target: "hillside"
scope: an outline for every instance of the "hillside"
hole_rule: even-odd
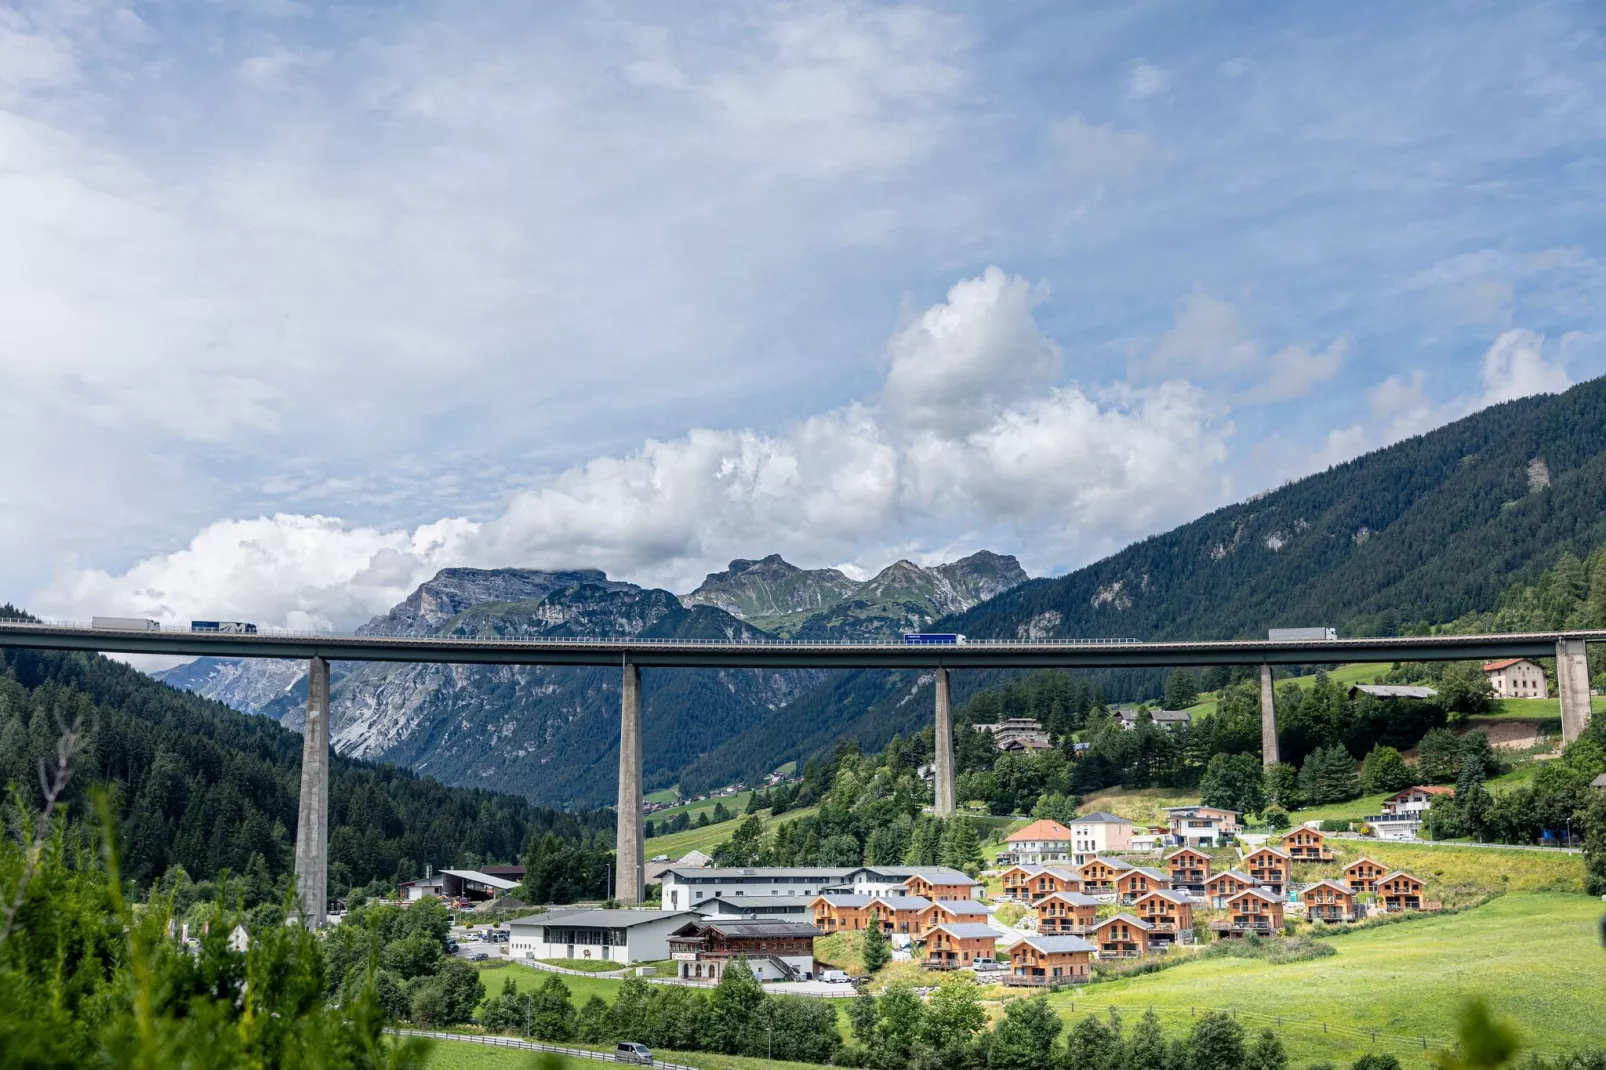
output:
[[[194,880],[214,879],[226,869],[252,880],[279,877],[293,866],[302,741],[299,735],[265,718],[246,716],[219,703],[173,689],[119,663],[94,655],[0,649],[0,778],[33,792],[37,759],[54,749],[60,723],[81,716],[89,736],[67,799],[74,813],[82,815],[95,784],[114,785],[125,817],[120,836],[125,875],[143,883],[180,864]],[[531,836],[553,830],[570,843],[612,842],[612,814],[599,811],[575,814],[539,809],[518,796],[478,789],[453,788],[388,765],[336,757],[331,766],[330,877],[339,895],[349,886],[421,875],[424,868],[516,860]]]
[[[931,627],[985,638],[1130,637],[1145,639],[1255,637],[1276,626],[1327,625],[1347,635],[1388,634],[1494,611],[1510,588],[1532,580],[1567,554],[1582,560],[1606,540],[1606,378],[1567,391],[1505,403],[1185,524],[1060,578],[1029,580],[958,614],[938,619]],[[736,771],[772,767],[775,757],[823,750],[837,735],[852,735],[874,748],[896,733],[916,731],[931,718],[930,684],[912,673],[856,672],[836,675],[783,714],[775,714],[702,759],[684,774],[688,784],[714,783]],[[1164,677],[1160,672],[1122,670],[1089,674],[1110,699],[1158,698]],[[956,696],[998,682],[998,673],[956,674]]]

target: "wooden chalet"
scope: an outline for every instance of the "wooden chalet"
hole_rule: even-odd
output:
[[[1377,881],[1376,893],[1387,911],[1393,912],[1405,910],[1423,910],[1425,905],[1422,898],[1424,882],[1403,871],[1392,871]]]
[[[1244,856],[1240,868],[1251,876],[1256,882],[1276,895],[1281,895],[1289,880],[1291,860],[1287,853],[1268,844],[1257,848]]]
[[[733,960],[744,959],[756,975],[766,979],[801,980],[813,977],[816,969],[813,954],[814,939],[822,934],[807,922],[764,919],[699,919],[676,930],[667,937],[671,957],[678,965],[678,976],[687,979],[718,979]]]
[[[954,877],[962,879],[963,883],[958,880],[945,881],[927,874],[915,873],[903,881],[907,896],[923,898],[933,901],[973,900],[978,886],[976,881],[957,871],[952,871]]]
[[[1325,879],[1305,888],[1300,894],[1309,920],[1333,923],[1344,923],[1361,920],[1364,916],[1364,910],[1357,901],[1356,894],[1347,883],[1335,880]]]
[[[1091,938],[1098,949],[1098,956],[1101,960],[1108,959],[1140,957],[1147,953],[1152,924],[1131,914],[1121,913],[1100,922],[1094,927]]]
[[[1278,932],[1284,924],[1284,908],[1281,898],[1260,888],[1251,888],[1229,899],[1225,905],[1228,918],[1211,922],[1210,927],[1221,939],[1240,938],[1251,933],[1266,935]]]
[[[1138,917],[1150,924],[1149,941],[1151,949],[1162,949],[1175,943],[1192,943],[1194,923],[1192,902],[1187,895],[1179,892],[1161,889],[1148,892],[1135,902],[1134,911]]]
[[[1169,889],[1171,885],[1169,873],[1148,867],[1134,867],[1121,873],[1115,880],[1115,890],[1119,903],[1131,905],[1140,896],[1154,890]]]
[[[1038,866],[1022,866],[1016,865],[1005,871],[1002,876],[1004,897],[1030,904],[1049,894],[1066,891],[1076,892],[1081,890],[1081,882],[1075,870],[1068,867]]]
[[[1003,979],[1006,986],[1048,986],[1088,982],[1091,978],[1091,958],[1098,948],[1078,935],[1038,935],[1025,937],[1010,948],[1010,974]]]
[[[1014,864],[1003,870],[1000,875],[1001,885],[1001,897],[1025,903],[1031,902],[1032,898],[1029,885],[1032,878],[1042,871],[1045,867],[1034,865]]]
[[[1376,883],[1390,871],[1380,863],[1364,856],[1343,867],[1344,878],[1352,892],[1359,894],[1376,892]]]
[[[972,967],[977,961],[992,961],[996,953],[996,943],[999,933],[986,923],[941,923],[925,933],[925,968],[943,970]]]
[[[1293,862],[1329,862],[1333,860],[1333,853],[1325,844],[1325,834],[1316,828],[1302,825],[1286,832],[1281,838],[1281,848]]]
[[[1165,856],[1164,860],[1169,870],[1172,888],[1193,891],[1204,892],[1206,883],[1211,875],[1211,859],[1209,855],[1192,847],[1183,847]]]
[[[910,931],[919,932],[927,932],[936,926],[941,924],[986,923],[991,916],[991,910],[985,905],[975,900],[966,899],[931,903],[920,913],[920,927]]]
[[[1090,931],[1096,922],[1097,901],[1079,892],[1056,892],[1042,898],[1034,904],[1038,932],[1045,935],[1084,935]]]
[[[1248,874],[1236,869],[1231,869],[1215,875],[1206,881],[1206,892],[1211,907],[1217,909],[1224,908],[1228,900],[1242,892],[1258,886],[1258,882]]]
[[[1086,894],[1115,893],[1115,881],[1120,875],[1134,868],[1131,864],[1115,858],[1094,857],[1076,870],[1082,885],[1081,891]]]
[[[920,934],[926,929],[925,913],[933,904],[924,898],[905,896],[835,895],[816,897],[810,905],[814,923],[821,932],[860,931],[869,927],[873,915],[886,933]]]

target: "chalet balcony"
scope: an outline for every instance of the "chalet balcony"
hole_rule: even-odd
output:
[[[1209,926],[1212,931],[1229,935],[1239,935],[1249,933],[1269,934],[1276,931],[1268,920],[1259,920],[1234,919],[1212,921]]]
[[[1329,923],[1346,923],[1359,920],[1364,917],[1364,911],[1358,907],[1353,910],[1347,910],[1340,906],[1328,905],[1314,905],[1308,908],[1307,915],[1313,921],[1318,920]]]
[[[1094,925],[1086,925],[1070,920],[1048,918],[1039,920],[1038,930],[1041,935],[1085,935],[1093,931]]]
[[[1086,976],[1048,976],[1040,972],[1030,974],[1010,973],[1002,977],[1002,984],[1006,987],[1049,987],[1063,985],[1087,983],[1091,978]]]
[[[1325,848],[1296,848],[1289,851],[1292,861],[1299,862],[1331,862],[1334,858],[1332,851]]]
[[[1116,960],[1133,959],[1141,957],[1142,951],[1136,944],[1106,944],[1099,947],[1098,956],[1100,960]]]

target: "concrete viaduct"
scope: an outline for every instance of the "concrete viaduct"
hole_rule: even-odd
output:
[[[326,918],[329,772],[329,661],[363,661],[595,666],[619,666],[622,670],[620,756],[616,851],[618,899],[627,904],[641,901],[644,891],[643,755],[640,674],[642,668],[868,668],[929,670],[935,678],[935,814],[952,814],[956,804],[949,674],[954,669],[1096,668],[1261,665],[1262,757],[1267,765],[1279,761],[1272,678],[1273,665],[1556,657],[1564,742],[1576,740],[1592,716],[1585,642],[1606,642],[1606,630],[1484,635],[1281,641],[1140,642],[1135,640],[977,641],[955,644],[783,641],[742,643],[603,639],[516,639],[377,637],[267,632],[244,634],[176,630],[129,631],[42,622],[0,621],[0,646],[119,653],[308,660],[310,668],[296,847],[296,872],[306,923],[319,928]]]

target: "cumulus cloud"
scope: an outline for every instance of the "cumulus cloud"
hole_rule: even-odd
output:
[[[413,529],[379,530],[321,516],[279,515],[211,524],[181,550],[144,559],[122,573],[68,566],[34,603],[57,616],[120,611],[180,622],[194,615],[236,616],[288,627],[347,628],[394,603],[442,565],[600,566],[617,575],[684,589],[732,556],[774,548],[820,562],[865,555],[908,542],[920,529],[1029,532],[1041,555],[1072,551],[1089,531],[1100,538],[1127,538],[1219,500],[1227,429],[1203,392],[1182,381],[1096,391],[1057,382],[1062,355],[1032,316],[1047,290],[995,267],[953,286],[947,296],[894,333],[886,346],[887,373],[879,398],[826,411],[779,431],[697,429],[673,440],[651,440],[629,454],[594,458],[513,495],[499,514],[484,522],[450,518]]]

